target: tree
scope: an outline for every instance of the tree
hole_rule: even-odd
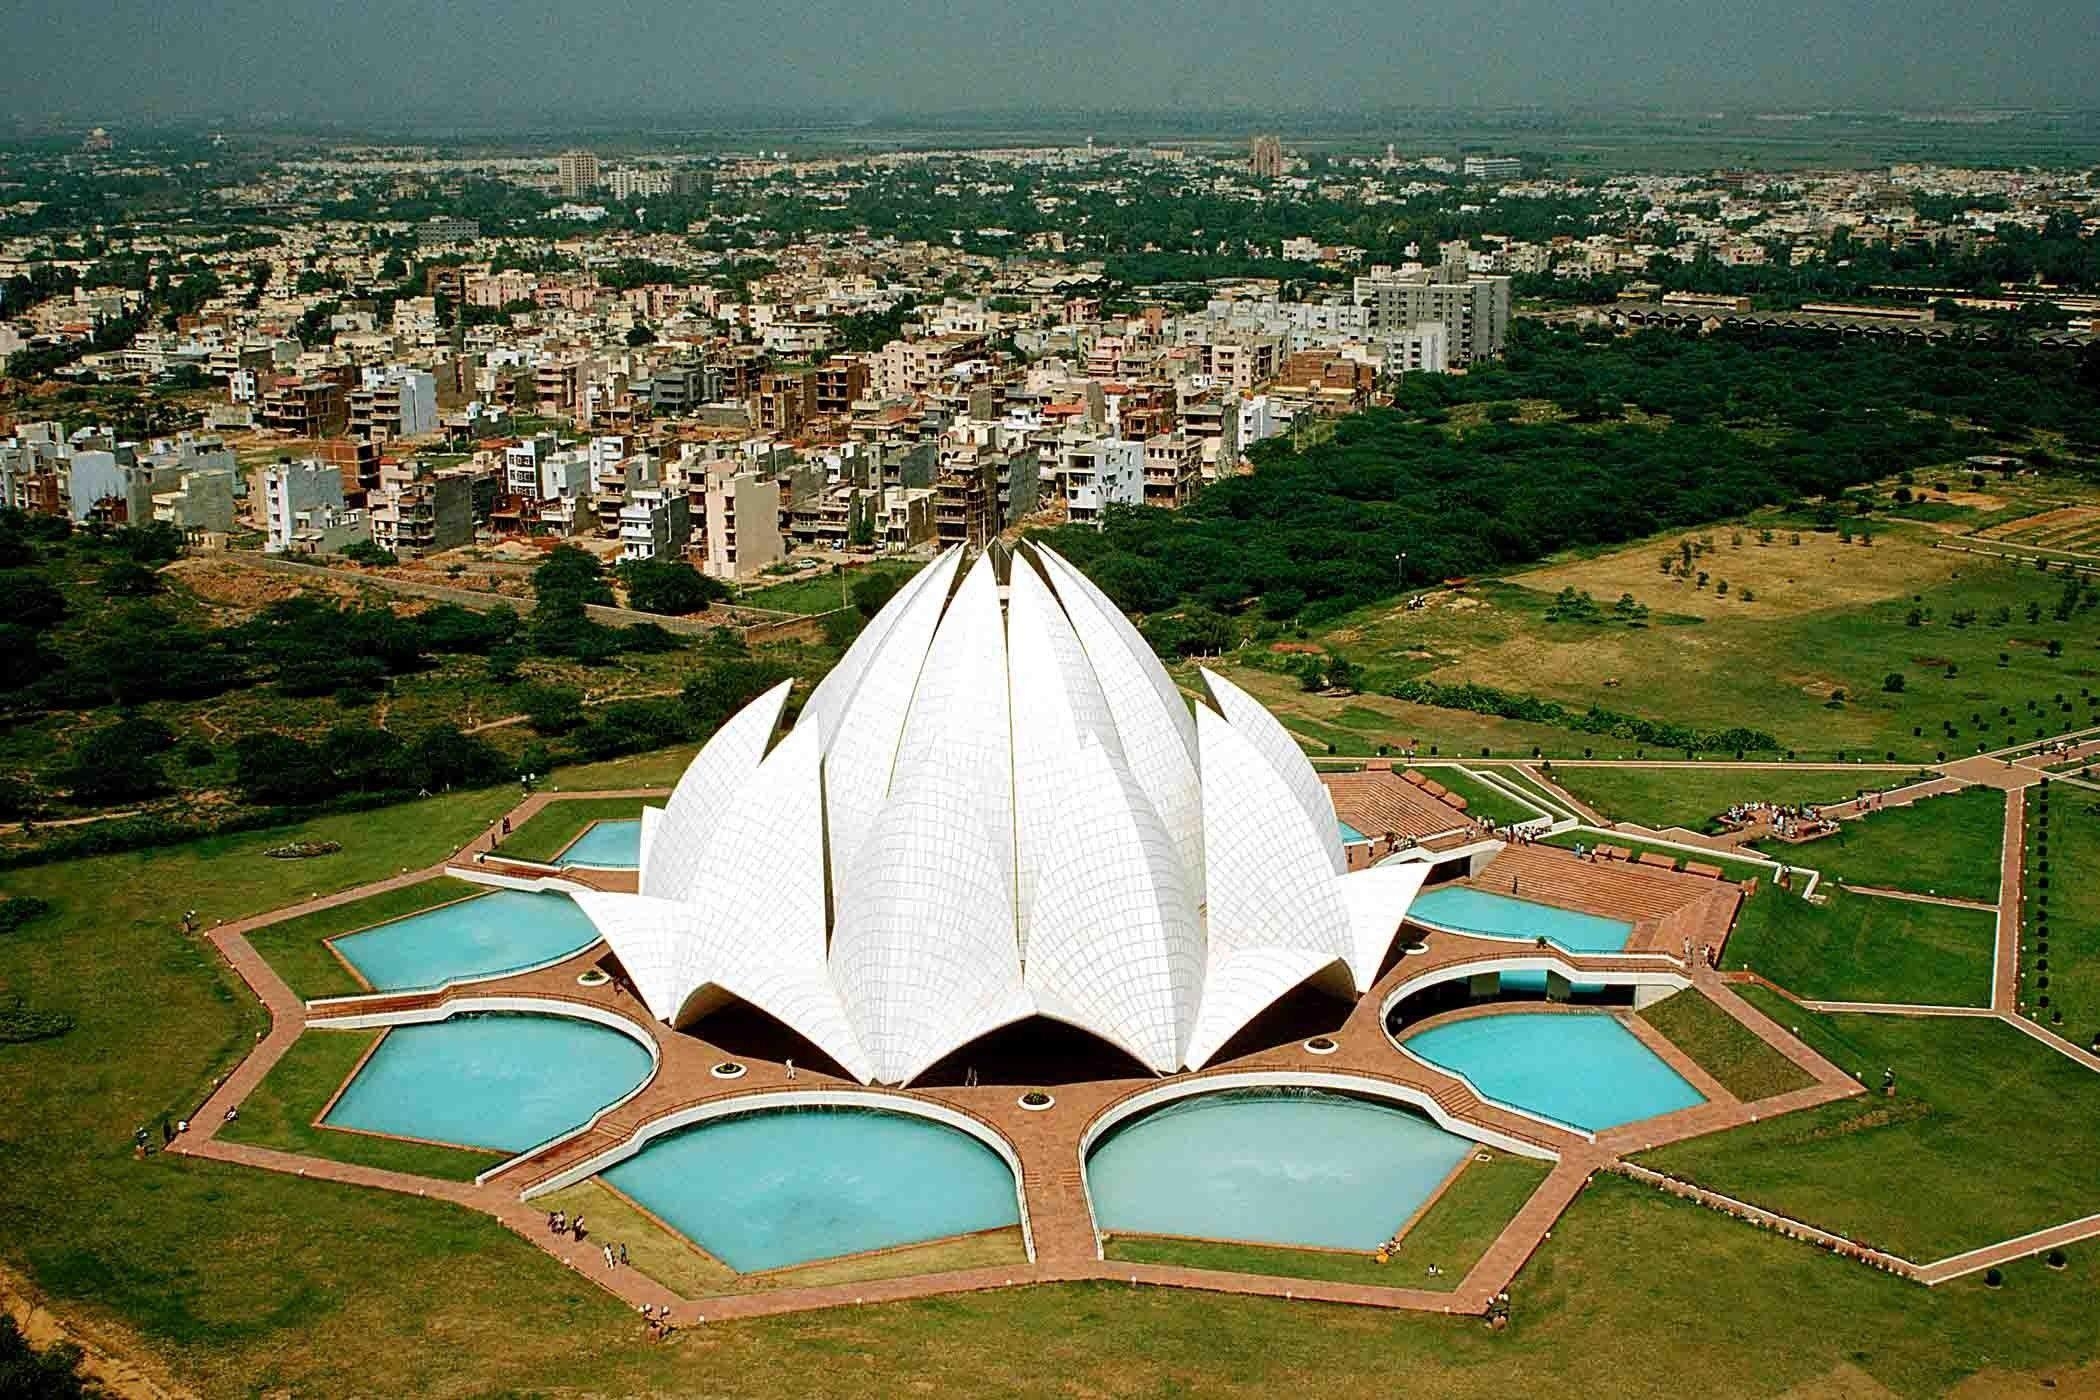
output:
[[[729,589],[718,580],[702,574],[686,563],[670,560],[653,559],[623,563],[617,572],[627,592],[628,606],[636,610],[666,615],[683,616],[706,610],[712,602],[729,597]]]
[[[63,592],[41,575],[26,571],[12,571],[0,575],[0,596],[7,599],[9,620],[27,628],[43,630],[58,622],[66,614],[66,601]]]
[[[656,343],[657,338],[652,329],[645,324],[638,323],[626,333],[625,342],[631,348],[637,348]]]
[[[104,1393],[99,1386],[92,1387],[80,1371],[81,1349],[63,1341],[39,1351],[33,1348],[11,1314],[0,1310],[0,1393],[18,1400],[95,1400]]]
[[[167,787],[162,756],[174,744],[174,736],[168,726],[155,719],[126,715],[111,725],[91,732],[80,743],[62,777],[77,801],[90,804],[124,801],[153,795]]]
[[[533,587],[540,604],[558,606],[613,605],[614,599],[599,562],[594,556],[576,546],[564,544],[555,548],[533,572]]]
[[[697,735],[710,733],[745,705],[791,675],[786,669],[775,662],[748,657],[731,656],[712,661],[688,679],[681,691],[681,699]]]
[[[1898,672],[1891,672],[1886,677],[1884,683],[1884,691],[1891,693],[1900,693],[1904,691],[1906,682],[1903,674]]]
[[[870,572],[853,582],[848,592],[853,604],[863,617],[872,619],[895,594],[900,586],[898,576],[888,572]]]
[[[399,563],[398,556],[369,539],[359,539],[346,544],[340,551],[341,557],[356,564],[374,567],[390,567]]]
[[[149,566],[130,559],[122,559],[113,564],[104,572],[101,582],[101,590],[106,596],[114,598],[138,598],[149,597],[161,591],[163,584],[159,574]]]
[[[505,781],[509,776],[509,764],[501,752],[485,740],[462,732],[451,725],[440,725],[420,735],[408,753],[408,771],[420,780],[421,787],[434,792],[456,787],[482,787]]]
[[[532,728],[542,734],[560,734],[574,728],[583,722],[582,692],[572,687],[534,683],[520,688],[516,699]]]

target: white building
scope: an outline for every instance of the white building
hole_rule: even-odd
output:
[[[965,574],[961,549],[950,549],[903,588],[810,696],[791,732],[769,747],[790,687],[780,684],[728,721],[690,766],[664,808],[643,811],[638,894],[575,892],[655,1017],[679,1026],[740,1001],[777,1018],[862,1082],[905,1083],[982,1036],[1041,1017],[1088,1031],[1161,1075],[1204,1066],[1260,1012],[1305,983],[1353,998],[1370,988],[1429,866],[1399,861],[1348,874],[1332,801],[1297,743],[1256,701],[1207,672],[1210,702],[1191,708],[1140,636],[1108,599],[1050,550],[1025,547],[999,562],[985,554]]]
[[[293,553],[301,536],[327,533],[342,523],[346,513],[341,469],[328,461],[310,460],[299,462],[279,462],[261,472],[266,535],[265,552],[272,554]]]
[[[1144,444],[1138,441],[1104,436],[1062,450],[1059,469],[1063,484],[1068,519],[1075,523],[1098,523],[1103,509],[1110,505],[1141,505],[1144,501]]]

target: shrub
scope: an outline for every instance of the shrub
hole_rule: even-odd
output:
[[[53,906],[46,900],[33,896],[8,896],[0,899],[0,933],[11,932],[49,913]]]

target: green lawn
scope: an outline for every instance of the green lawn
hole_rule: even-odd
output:
[[[1514,1326],[1496,1335],[1474,1321],[1109,1284],[1021,1289],[706,1327],[651,1346],[630,1310],[487,1218],[440,1202],[205,1161],[131,1157],[132,1127],[191,1112],[213,1081],[253,1045],[263,1015],[202,941],[179,933],[181,908],[230,919],[437,859],[487,820],[473,795],[369,813],[321,828],[350,847],[325,870],[250,856],[284,832],[13,872],[5,889],[58,900],[54,914],[0,937],[0,991],[77,1018],[71,1034],[0,1051],[0,1219],[0,1258],[106,1340],[150,1349],[184,1385],[206,1395],[616,1394],[685,1392],[702,1383],[761,1397],[857,1397],[927,1386],[933,1394],[1331,1396],[1340,1379],[1405,1375],[1410,1392],[1676,1397],[1691,1383],[1715,1398],[1887,1386],[1904,1395],[1939,1395],[1975,1371],[2057,1372],[2100,1356],[2091,1307],[2100,1249],[2074,1247],[2066,1274],[2016,1263],[1998,1294],[1970,1281],[1927,1292],[1613,1178],[1591,1184],[1516,1283]],[[1943,1215],[1939,1179],[1951,1173],[2003,1211],[2060,1178],[2090,1186],[2086,1084],[2048,1080],[2049,1104],[2019,1088],[1970,1153],[1966,1127],[1940,1163],[1914,1133],[1856,1134],[1824,1189],[1844,1201],[1861,1195],[1860,1180],[1917,1179],[1883,1208]],[[1971,1022],[1931,1022],[1932,1034],[1975,1035]],[[1928,1071],[1893,1055],[1907,1082]]]
[[[1498,825],[1534,820],[1542,814],[1468,772],[1450,766],[1431,766],[1420,769],[1424,774],[1468,802],[1467,814],[1475,819]]]
[[[1790,805],[1833,803],[1850,799],[1863,788],[1884,788],[1908,779],[1909,775],[1841,769],[1626,768],[1562,763],[1553,764],[1552,778],[1603,815],[1615,821],[1631,821],[1653,827],[1680,826],[1694,830],[1720,830],[1714,819],[1734,803],[1759,801]]]
[[[1796,847],[1773,843],[1766,854],[1781,860],[1798,860],[1835,880],[1987,902],[1997,900],[2005,805],[2003,792],[1981,787],[1927,799],[1910,806],[1872,813],[1859,820],[1841,823],[1835,835]]]
[[[1710,865],[1722,870],[1726,877],[1739,883],[1755,879],[1763,889],[1770,886],[1775,873],[1772,869],[1717,853],[1701,851],[1695,852],[1627,838],[1616,832],[1600,832],[1574,829],[1543,838],[1544,843],[1570,850],[1579,844],[1588,849],[1607,844],[1636,853],[1653,851],[1680,863],[1687,861]]]
[[[1748,997],[1841,1068],[1865,1074],[1871,1094],[1656,1150],[1641,1157],[1649,1165],[1924,1263],[2100,1209],[2091,1163],[2100,1155],[2100,1077],[1994,1019],[1820,1016],[1753,986]],[[1896,1070],[1899,1094],[1891,1100],[1878,1093],[1884,1068]]]
[[[380,1035],[379,1031],[336,1031],[312,1029],[304,1032],[242,1105],[238,1119],[222,1127],[220,1136],[229,1140],[383,1169],[455,1180],[468,1180],[504,1159],[503,1155],[399,1141],[372,1135],[315,1126],[314,1120]]]
[[[2091,875],[2100,869],[2100,794],[2058,782],[2028,792],[2025,812],[2027,836],[2021,965],[2023,999],[2038,1023],[2087,1048],[2100,1033],[2100,884]],[[2047,1008],[2036,1006],[2040,996],[2050,997]],[[2039,866],[2046,858],[2050,868],[2045,874]],[[2064,1018],[2060,1024],[2053,1019],[2059,1010]]]
[[[485,888],[445,875],[253,930],[246,936],[251,945],[303,999],[357,994],[366,990],[325,940],[487,892]]]
[[[1815,1081],[1806,1073],[1694,988],[1684,990],[1637,1013],[1741,1100],[1747,1102],[1804,1088]]]
[[[824,613],[849,605],[849,590],[853,584],[873,575],[890,575],[900,585],[923,566],[923,561],[903,560],[881,560],[852,566],[843,579],[834,570],[814,571],[805,576],[748,588],[735,600],[743,606],[806,614]]]
[[[1730,969],[1748,967],[1802,997],[1823,1000],[1898,1002],[1929,1005],[1988,1006],[1996,920],[1990,913],[1849,893],[1827,882],[1820,889],[1825,901],[1820,907],[1781,891],[1766,889],[1743,905],[1723,958]]]
[[[1274,1247],[1138,1235],[1115,1236],[1105,1250],[1111,1259],[1364,1284],[1446,1290],[1454,1289],[1549,1173],[1551,1164],[1492,1151],[1487,1161],[1471,1161],[1402,1239],[1400,1247],[1384,1265],[1367,1253]],[[1441,1270],[1435,1277],[1426,1272],[1432,1263]]]
[[[551,862],[589,826],[599,820],[633,819],[645,803],[640,798],[566,799],[550,803],[513,832],[501,845],[502,853],[520,860]]]

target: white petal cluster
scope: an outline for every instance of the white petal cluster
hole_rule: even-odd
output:
[[[1105,596],[1054,551],[1033,545],[981,556],[965,572],[961,550],[947,551],[897,593],[811,695],[791,733],[767,750],[789,692],[785,683],[738,712],[699,753],[662,810],[644,812],[639,894],[578,893],[654,1016],[680,1026],[731,1000],[745,1001],[793,1028],[862,1082],[906,1083],[966,1043],[1033,1015],[1069,1023],[1118,1046],[1158,1074],[1202,1066],[1265,1007],[1310,978],[1349,994],[1367,990],[1428,867],[1414,862],[1347,874],[1331,800],[1297,744],[1256,700],[1206,670],[1210,703],[1191,707],[1134,628]]]

